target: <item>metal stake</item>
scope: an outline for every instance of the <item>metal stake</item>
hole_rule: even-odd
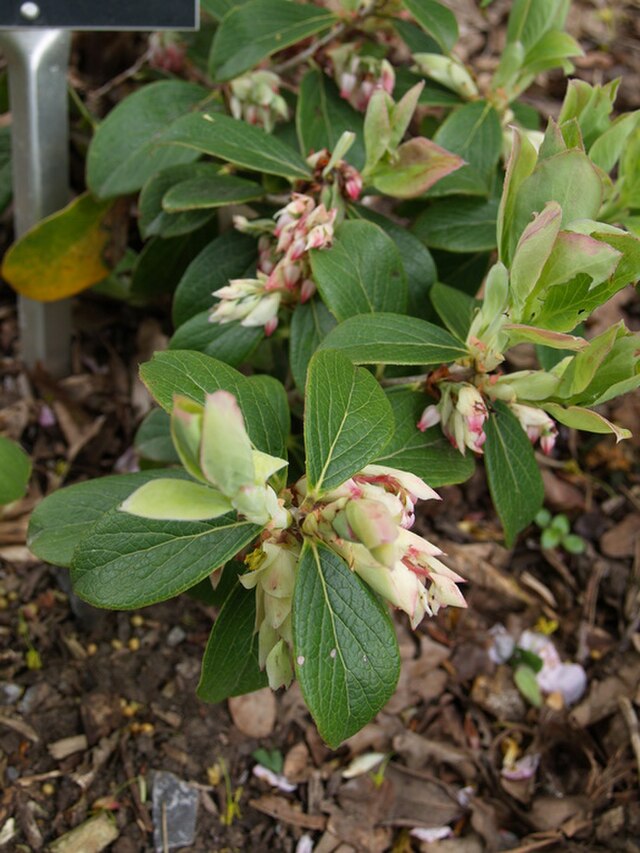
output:
[[[0,31],[0,45],[8,61],[10,99],[12,118],[12,167],[15,229],[18,238],[41,219],[65,206],[69,200],[69,183],[67,77],[71,36],[69,31],[55,29]],[[57,377],[68,375],[70,368],[71,304],[69,299],[45,304],[20,296],[18,301],[23,361],[30,369],[39,362],[51,374]]]

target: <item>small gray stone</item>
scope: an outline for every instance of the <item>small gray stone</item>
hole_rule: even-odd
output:
[[[167,644],[171,647],[175,647],[184,641],[186,637],[186,632],[179,626],[174,626],[169,632],[167,636]]]
[[[23,693],[23,687],[17,684],[9,682],[0,683],[0,705],[12,705],[16,703]]]
[[[164,771],[155,771],[152,792],[154,835],[154,846],[157,853],[161,853],[165,849],[190,846],[195,838],[196,820],[199,798],[198,791],[172,773]]]

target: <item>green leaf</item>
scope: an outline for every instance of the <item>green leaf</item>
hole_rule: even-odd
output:
[[[325,337],[337,325],[335,320],[321,300],[315,298],[304,304],[298,304],[293,312],[290,329],[289,361],[294,380],[298,388],[303,391],[305,386],[308,364],[314,352]]]
[[[229,80],[254,67],[263,59],[332,26],[337,20],[333,14],[312,4],[300,5],[282,0],[249,0],[249,2],[237,6],[226,15],[216,33],[212,46],[209,63],[210,74],[218,81]]]
[[[54,564],[67,567],[71,564],[74,548],[88,534],[95,523],[106,513],[114,509],[134,491],[145,483],[159,477],[169,477],[186,478],[186,473],[181,470],[158,469],[122,475],[103,477],[80,483],[58,490],[47,497],[38,505],[31,516],[28,534],[28,546],[33,553],[41,559]]]
[[[237,322],[222,324],[210,322],[211,308],[192,317],[179,327],[169,342],[169,349],[189,349],[204,353],[233,366],[237,366],[246,360],[264,337],[264,327],[246,327]]]
[[[343,483],[373,460],[389,440],[393,432],[394,422],[391,407],[382,390],[372,375],[363,368],[356,368],[341,354],[330,350],[315,353],[309,364],[305,399],[304,436],[309,487],[317,493],[329,490]]]
[[[206,222],[200,229],[183,235],[169,238],[153,237],[144,247],[138,256],[133,271],[131,285],[131,294],[137,297],[153,299],[164,293],[169,293],[173,291],[193,259],[211,240],[215,232],[213,223]]]
[[[162,200],[162,206],[165,211],[171,214],[187,211],[210,209],[233,204],[241,204],[261,198],[265,192],[262,186],[254,182],[231,175],[217,173],[198,177],[191,177],[176,184],[166,192]]]
[[[517,687],[526,700],[532,705],[537,708],[542,707],[542,694],[534,670],[526,664],[521,664],[514,670],[514,681]]]
[[[218,113],[198,113],[184,116],[171,124],[158,141],[166,143],[169,150],[185,147],[190,150],[210,155],[251,170],[293,179],[309,179],[311,174],[308,166],[295,150],[274,136],[268,134],[260,128]]]
[[[172,312],[174,325],[178,327],[197,314],[207,309],[211,310],[215,299],[212,292],[226,285],[230,279],[245,277],[248,270],[255,263],[256,253],[256,243],[254,239],[239,232],[234,229],[218,237],[206,246],[191,262],[181,278],[175,293]]]
[[[429,251],[419,239],[406,229],[397,224],[390,219],[365,206],[352,206],[349,211],[350,215],[372,222],[382,228],[395,243],[399,251],[404,269],[407,277],[408,295],[408,313],[412,316],[429,319],[430,315],[429,296],[430,289],[436,279],[436,267]]]
[[[417,218],[412,231],[429,247],[445,250],[449,252],[471,253],[494,249],[496,245],[496,222],[498,210],[498,202],[494,199],[454,198],[444,198],[432,202]]]
[[[124,512],[137,516],[150,519],[177,521],[204,521],[217,518],[232,511],[233,507],[228,499],[220,492],[205,485],[187,480],[173,480],[169,478],[161,478],[144,484],[125,500],[119,508]]]
[[[210,15],[220,22],[225,16],[229,12],[234,8],[243,4],[246,0],[200,0],[202,10],[206,11]]]
[[[95,606],[113,609],[133,609],[168,599],[190,588],[228,561],[260,534],[260,526],[239,520],[232,514],[211,521],[185,522],[149,520],[115,510],[104,515],[91,530],[90,535],[80,541],[74,552],[71,567],[71,578],[76,594]]]
[[[175,185],[190,178],[202,179],[218,172],[220,167],[212,163],[189,163],[170,167],[153,175],[144,185],[139,200],[139,215],[138,224],[141,236],[145,239],[152,236],[170,237],[179,236],[197,229],[211,218],[210,211],[198,211],[175,214],[165,212],[162,205],[164,195]]]
[[[408,47],[411,54],[422,53],[437,53],[441,52],[440,47],[436,41],[425,33],[422,29],[409,21],[397,17],[393,19],[393,26],[400,37]]]
[[[433,306],[449,331],[461,342],[465,342],[474,316],[477,310],[482,304],[480,300],[476,300],[462,291],[438,282],[431,289],[430,296]]]
[[[507,545],[512,546],[518,533],[534,519],[543,502],[544,488],[531,443],[525,431],[506,404],[496,401],[494,411],[485,424],[486,442],[484,446],[484,455],[489,487],[493,502],[504,528]]]
[[[385,313],[353,317],[338,325],[325,339],[320,346],[320,350],[330,349],[339,350],[355,364],[368,364],[436,365],[453,361],[465,355],[467,351],[463,345],[442,328],[417,318]]]
[[[441,181],[429,191],[431,196],[448,194],[450,186],[455,188],[462,179],[478,180],[488,194],[490,190],[502,149],[502,130],[499,117],[495,109],[484,100],[467,104],[456,110],[441,124],[433,138],[436,143],[445,149],[461,156],[469,164]]]
[[[584,553],[586,546],[585,540],[575,534],[570,534],[563,537],[562,542],[562,547],[568,552],[572,554],[579,554]]]
[[[449,53],[458,39],[458,27],[455,15],[451,10],[435,0],[403,0],[404,7],[409,11],[424,30],[434,38],[444,53]]]
[[[119,103],[99,126],[92,140],[87,157],[87,184],[92,193],[100,199],[131,193],[140,189],[151,176],[169,166],[194,160],[199,156],[194,151],[156,145],[158,140],[169,124],[198,105],[209,94],[205,88],[182,81],[172,80],[153,83],[142,87]]]
[[[173,396],[177,394],[187,397],[202,405],[206,395],[217,390],[225,390],[235,395],[243,413],[249,436],[258,449],[281,458],[285,457],[289,429],[288,424],[288,407],[286,394],[281,384],[271,377],[255,376],[248,378],[224,363],[201,353],[186,351],[174,350],[156,353],[151,360],[140,367],[140,376],[152,395],[163,408],[170,412],[173,407]]]
[[[361,114],[352,108],[348,102],[341,97],[335,84],[319,69],[310,69],[305,75],[300,85],[296,114],[296,128],[301,151],[304,156],[308,156],[312,151],[319,151],[324,148],[333,151],[339,139],[346,130],[356,133],[356,138],[348,153],[348,161],[361,170],[365,159],[363,140],[363,119]]]
[[[534,212],[541,212],[548,201],[556,201],[562,208],[561,227],[579,219],[596,219],[602,201],[603,191],[602,181],[596,169],[584,152],[572,148],[539,161],[531,175],[522,182],[515,197],[513,212],[513,224],[510,230],[510,245],[513,250]]]
[[[252,692],[267,685],[266,673],[260,671],[258,661],[258,636],[254,629],[255,621],[255,593],[246,591],[237,581],[235,587],[224,602],[210,635],[203,658],[200,680],[197,690],[198,697],[205,702],[216,703],[230,697]]]
[[[26,490],[31,471],[31,463],[29,458],[22,448],[16,443],[7,438],[0,436],[0,470],[2,474],[0,481],[0,506],[14,501],[22,497]]]
[[[406,277],[399,252],[393,241],[376,225],[363,221],[346,221],[337,229],[333,245],[330,249],[311,251],[311,263],[313,276],[323,300],[333,315],[340,321],[358,314],[385,311],[403,312],[406,308],[407,300]]]
[[[466,481],[475,471],[475,461],[471,454],[462,455],[444,436],[440,426],[436,426],[423,433],[417,427],[417,423],[429,400],[424,393],[404,388],[396,388],[386,393],[393,410],[395,427],[391,440],[384,448],[381,455],[375,460],[375,464],[385,465],[414,473],[433,487],[443,486]]]
[[[395,631],[386,611],[369,589],[344,563],[340,558],[323,544],[306,542],[300,560],[293,599],[293,632],[296,675],[306,703],[324,740],[333,748],[360,729],[375,716],[393,694],[399,677],[400,661]]]
[[[619,427],[597,412],[580,406],[571,406],[565,407],[556,403],[545,402],[542,407],[554,419],[568,427],[600,434],[606,434],[611,433],[615,436],[617,441],[631,437],[631,433],[628,429]]]
[[[146,416],[138,428],[134,441],[134,447],[138,454],[145,459],[156,462],[171,464],[179,464],[180,460],[172,441],[170,429],[170,417],[163,409],[153,408]]]

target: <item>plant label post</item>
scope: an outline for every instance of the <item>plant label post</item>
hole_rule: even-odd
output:
[[[8,61],[12,130],[12,172],[16,237],[22,235],[44,217],[65,206],[69,199],[67,77],[71,30],[123,30],[196,29],[198,25],[198,0],[111,0],[107,3],[97,4],[83,0],[40,0],[36,2],[4,1],[0,9],[0,48]],[[44,304],[20,296],[19,313],[22,353],[25,364],[32,368],[39,362],[54,376],[64,376],[70,370],[71,300]]]

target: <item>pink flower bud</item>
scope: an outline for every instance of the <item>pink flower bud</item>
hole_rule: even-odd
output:
[[[424,432],[429,428],[441,422],[441,417],[437,405],[432,404],[424,409],[420,419],[417,424],[417,428],[422,432]]]

